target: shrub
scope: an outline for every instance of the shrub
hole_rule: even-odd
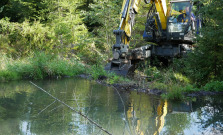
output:
[[[108,84],[112,84],[126,82],[130,83],[130,80],[122,76],[117,75],[114,73],[109,73],[108,76],[107,82]]]
[[[145,72],[147,76],[148,76],[153,80],[161,80],[163,78],[161,72],[155,67],[152,67],[148,68]]]
[[[203,90],[210,91],[223,91],[223,81],[214,81],[207,83],[203,88],[205,89]]]
[[[72,76],[86,72],[85,71],[85,69],[84,65],[80,64],[80,63],[74,60],[73,61],[71,60],[62,59],[62,58],[57,57],[54,59],[50,61],[52,62],[48,62],[50,63],[46,66],[46,69],[45,69],[48,76]]]
[[[186,59],[186,65],[187,69],[185,70],[188,76],[193,79],[194,82],[200,86],[204,85],[211,80],[223,80],[223,52],[222,54],[223,46],[223,36],[222,38],[223,33],[223,29],[222,24],[223,24],[222,7],[222,1],[220,0],[208,1],[210,0],[201,0],[200,3],[203,4],[199,10],[199,11],[202,15],[202,22],[206,23],[204,27],[203,27],[201,32],[202,36],[198,36],[197,39],[197,43],[194,51],[188,55],[188,59]]]
[[[103,66],[101,65],[93,65],[90,70],[89,72],[92,76],[93,79],[97,79],[101,76],[107,76],[107,75],[106,71],[105,71]]]
[[[15,72],[8,71],[6,70],[2,70],[4,71],[0,71],[0,81],[3,82],[11,80],[14,80],[19,79],[19,75]]]

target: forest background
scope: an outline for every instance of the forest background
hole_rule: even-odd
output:
[[[47,77],[64,76],[72,76],[84,73],[90,73],[95,80],[102,75],[108,75],[103,71],[103,67],[109,57],[111,57],[111,48],[115,41],[115,37],[112,31],[118,27],[120,14],[121,10],[122,0],[30,0],[0,0],[0,81],[6,81],[20,79],[42,79]],[[174,60],[173,64],[167,68],[158,68],[148,65],[139,71],[143,74],[150,77],[152,82],[149,87],[166,90],[169,89],[179,96],[182,91],[195,91],[201,89],[219,91],[223,90],[223,26],[223,4],[221,0],[199,0],[200,9],[198,13],[202,14],[203,21],[202,36],[197,37],[194,51],[187,55],[188,57]],[[131,48],[146,44],[142,38],[147,13],[150,5],[146,5],[142,0],[141,5],[141,10],[136,19],[136,24],[131,39]],[[114,75],[109,75],[109,83],[114,83],[124,81],[123,77],[119,77]]]

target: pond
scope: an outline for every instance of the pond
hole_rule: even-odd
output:
[[[223,96],[209,96],[197,98],[190,101],[180,102],[171,102],[164,100],[157,96],[134,92],[119,92],[114,88],[101,85],[96,82],[78,78],[64,78],[66,79],[44,80],[33,81],[33,82],[76,110],[81,112],[111,133],[115,135],[145,135],[166,134],[170,135],[181,134],[223,134]],[[0,134],[5,135],[31,135],[39,134],[43,135],[48,134],[57,135],[64,134],[87,135],[95,135],[106,134],[96,126],[69,108],[65,106],[34,86],[28,81],[14,81],[16,82],[0,83]]]

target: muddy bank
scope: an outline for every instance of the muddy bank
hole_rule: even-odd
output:
[[[119,90],[120,91],[128,91],[126,92],[132,91],[136,91],[142,93],[153,95],[157,95],[159,96],[163,94],[166,94],[167,92],[163,90],[156,89],[144,88],[140,88],[142,87],[135,85],[137,84],[131,85],[133,84],[113,84],[112,86]],[[197,91],[188,93],[181,93],[186,97],[194,97],[203,96],[218,95],[223,95],[223,92],[215,92],[209,91],[199,90],[201,91]],[[108,84],[104,83],[103,84],[108,86]],[[99,83],[101,83],[100,81]]]
[[[135,83],[134,85],[128,84],[115,84],[111,85],[113,86],[117,89],[121,91],[136,91],[140,93],[150,94],[151,95],[157,95],[159,96],[163,94],[166,94],[167,92],[163,90],[155,89],[145,88],[141,88],[141,87],[136,85]],[[183,96],[190,97],[206,96],[215,95],[223,95],[223,92],[215,92],[209,91],[199,90],[201,91],[197,91],[188,93],[181,93],[185,95]]]
[[[185,96],[191,97],[204,96],[217,95],[223,95],[223,92],[217,92],[207,91],[202,90],[198,91],[189,93],[185,93]]]
[[[127,92],[136,91],[140,93],[143,93],[151,95],[157,95],[159,96],[163,94],[166,94],[167,92],[163,90],[155,89],[151,89],[147,87],[145,88],[143,88],[135,83],[131,84],[122,83],[110,84],[106,83],[107,76],[101,76],[95,81],[103,85],[113,87],[122,92]],[[200,90],[201,91],[197,91],[188,93],[181,93],[185,95],[183,96],[190,97],[207,96],[214,95],[223,95],[223,92],[216,92]],[[92,79],[91,75],[82,74],[77,76],[78,77],[86,79],[92,80]]]

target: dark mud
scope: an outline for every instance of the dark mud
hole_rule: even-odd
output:
[[[186,96],[191,97],[204,96],[218,95],[223,95],[223,92],[219,92],[205,91],[202,90],[198,91],[190,93],[185,93]]]
[[[96,81],[101,84],[107,86],[113,87],[122,92],[127,92],[136,91],[140,93],[144,93],[150,95],[156,95],[160,96],[160,95],[168,93],[166,91],[157,89],[143,88],[136,84],[130,84],[122,83],[110,84],[106,83],[106,81],[107,77],[105,76],[100,76]],[[200,90],[201,91],[197,91],[188,93],[182,93],[187,97],[195,97],[202,96],[219,95],[223,95],[223,92],[216,92]],[[86,79],[92,80],[92,79],[91,75],[81,74],[83,75],[79,75],[76,77],[78,77]]]

